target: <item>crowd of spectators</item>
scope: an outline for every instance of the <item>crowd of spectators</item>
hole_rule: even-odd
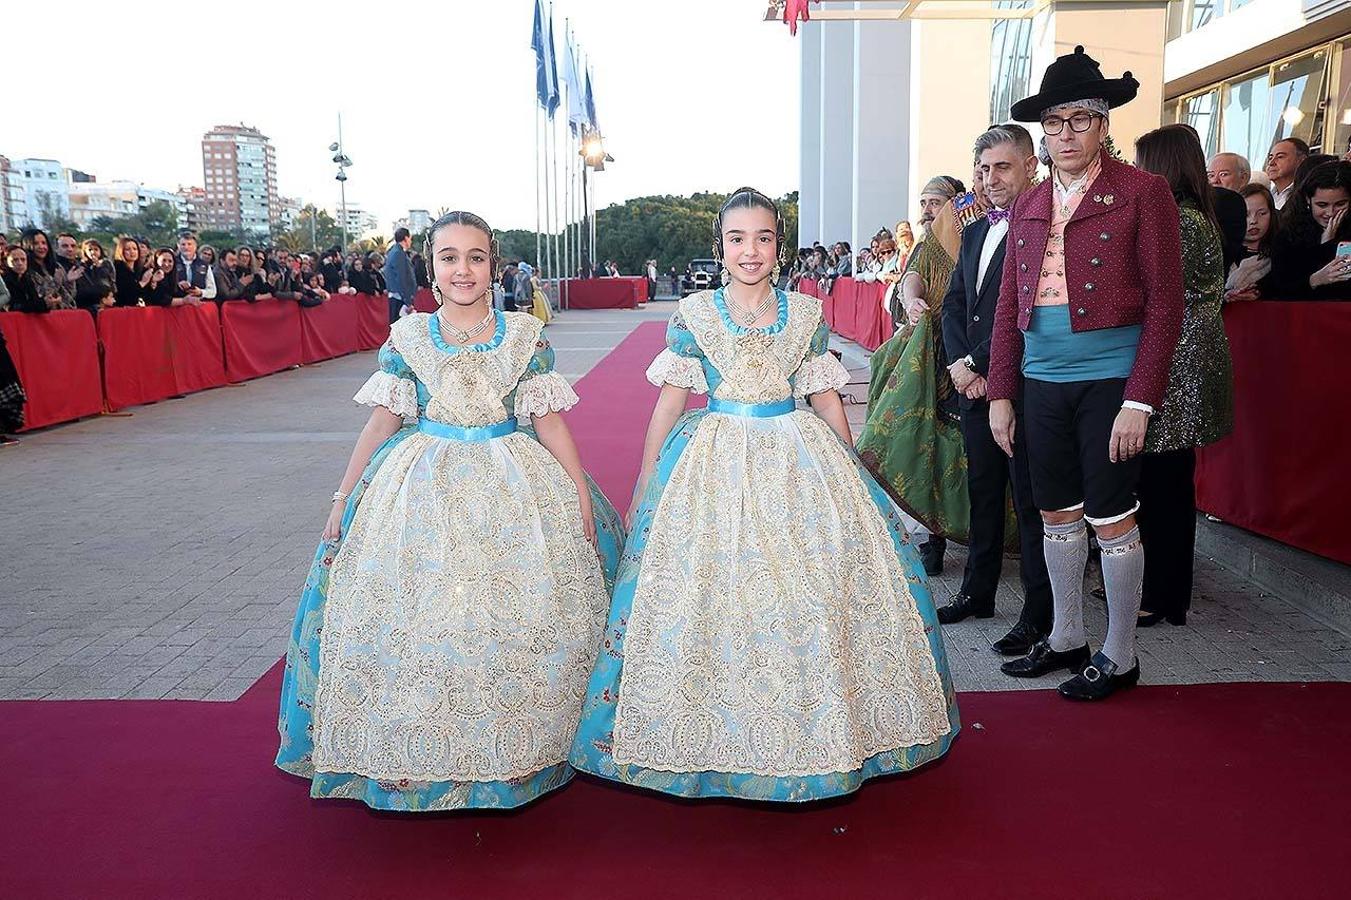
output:
[[[386,292],[385,257],[378,251],[345,253],[333,245],[321,254],[293,253],[281,247],[239,245],[220,249],[200,242],[192,231],[180,232],[176,249],[152,246],[147,239],[126,235],[117,238],[110,253],[99,241],[62,232],[53,239],[42,229],[24,229],[16,243],[0,233],[0,310],[36,313],[59,309],[82,309],[95,313],[108,307],[170,307],[204,302],[255,301],[268,298],[294,301],[303,306],[318,306],[335,294],[378,294]],[[427,286],[426,266],[419,253],[408,254],[416,286]]]

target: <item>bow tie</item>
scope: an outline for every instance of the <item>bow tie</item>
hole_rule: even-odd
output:
[[[1010,215],[1010,211],[1006,209],[991,208],[986,213],[986,217],[991,226],[997,225],[1008,220]]]

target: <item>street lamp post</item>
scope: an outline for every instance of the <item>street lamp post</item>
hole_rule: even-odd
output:
[[[587,175],[588,167],[596,172],[604,171],[606,162],[614,162],[614,158],[606,152],[602,136],[598,130],[588,130],[583,137],[580,153],[584,160],[582,197],[583,201],[583,220],[590,246],[590,264],[594,267],[598,263],[597,254],[596,224],[593,216],[594,208],[592,193],[594,189]]]
[[[338,140],[330,145],[329,150],[334,153],[332,161],[338,165],[338,171],[335,179],[340,183],[340,211],[343,251],[345,255],[348,247],[347,214],[345,199],[345,184],[347,177],[345,170],[353,164],[350,158],[346,156],[343,149],[342,140],[341,113],[338,117]]]

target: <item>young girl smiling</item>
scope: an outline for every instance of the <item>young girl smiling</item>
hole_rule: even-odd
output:
[[[857,461],[839,392],[848,375],[829,350],[819,300],[775,290],[784,227],[774,202],[746,187],[732,194],[714,223],[714,253],[724,265],[724,287],[683,298],[667,330],[667,345],[646,374],[662,390],[650,422],[626,546],[610,614],[571,758],[576,768],[617,781],[688,797],[721,796],[803,802],[854,791],[867,778],[917,767],[943,754],[959,729],[956,709],[932,602],[916,552],[908,544],[897,509]],[[684,411],[690,392],[709,394],[708,409]],[[811,410],[798,410],[794,397],[807,397]]]
[[[380,368],[354,399],[374,407],[334,497],[322,543],[303,592],[288,653],[281,705],[279,768],[311,779],[311,796],[358,799],[375,808],[414,811],[517,806],[571,780],[567,759],[605,613],[622,535],[617,515],[585,476],[566,424],[558,414],[579,399],[553,367],[554,355],[534,315],[494,311],[491,290],[498,250],[490,229],[479,216],[456,211],[437,220],[425,244],[441,309],[437,314],[412,314],[396,322],[379,356]]]

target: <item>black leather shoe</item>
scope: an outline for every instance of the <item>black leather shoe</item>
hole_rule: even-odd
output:
[[[978,619],[991,618],[994,613],[994,605],[992,601],[987,604],[979,603],[965,593],[958,593],[949,603],[937,610],[937,618],[941,624],[953,624],[973,616]]]
[[[1031,625],[1019,621],[1005,636],[992,644],[992,648],[996,653],[1006,656],[1025,656],[1029,654],[1034,646],[1044,635]]]
[[[1035,678],[1056,671],[1064,669],[1077,672],[1089,663],[1091,654],[1087,644],[1081,647],[1061,652],[1052,650],[1049,644],[1049,639],[1042,639],[1033,646],[1026,657],[1001,664],[1001,671],[1008,676],[1023,678]]]
[[[1103,700],[1116,691],[1135,686],[1138,682],[1140,673],[1138,659],[1132,668],[1125,672],[1120,672],[1117,665],[1102,652],[1094,654],[1088,666],[1081,672],[1058,687],[1060,695],[1070,700],[1092,701]]]
[[[926,574],[930,576],[939,576],[943,571],[946,546],[946,538],[932,536],[919,548],[921,557]]]

